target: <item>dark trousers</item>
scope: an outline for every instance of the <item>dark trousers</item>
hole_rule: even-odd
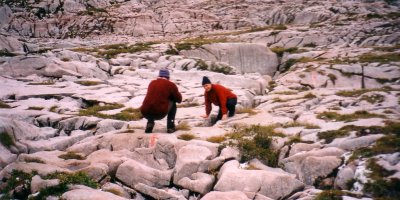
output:
[[[228,108],[228,113],[227,113],[229,117],[230,117],[234,116],[235,112],[235,107],[237,103],[237,99],[235,98],[231,99],[228,99],[226,104],[227,110]],[[217,122],[217,121],[222,119],[222,112],[220,107],[215,123]]]
[[[175,118],[177,110],[176,102],[170,101],[168,106],[167,123],[167,128],[175,128]],[[155,119],[153,118],[147,118],[148,122],[147,123],[149,127],[149,125],[153,127],[154,127],[154,123]]]

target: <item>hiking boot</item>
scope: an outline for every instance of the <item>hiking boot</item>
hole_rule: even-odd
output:
[[[173,128],[169,128],[167,129],[167,133],[174,133],[176,130],[174,126]]]
[[[152,131],[154,127],[155,123],[153,122],[148,121],[146,126],[145,133],[152,133]]]

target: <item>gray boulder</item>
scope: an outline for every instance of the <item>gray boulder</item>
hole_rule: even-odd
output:
[[[264,74],[272,76],[275,72],[279,63],[278,64],[278,59],[276,54],[271,51],[265,46],[257,44],[235,43],[216,43],[212,44],[204,45],[200,48],[193,50],[182,51],[182,54],[188,57],[195,57],[200,58],[205,60],[223,62],[227,63],[231,66],[235,67],[239,73],[248,73],[257,72],[264,75]]]
[[[338,138],[336,139],[332,142],[324,146],[329,147],[336,147],[345,150],[350,151],[364,147],[365,147],[369,146],[375,142],[379,139],[383,137],[385,135],[379,134],[375,135],[370,135],[352,138]]]
[[[127,160],[117,168],[116,177],[124,183],[134,188],[137,184],[142,183],[148,186],[153,187],[161,188],[170,185],[170,181],[172,176],[172,170],[168,170],[162,171],[144,165],[140,162],[133,160]]]
[[[7,5],[6,3],[4,6],[0,7],[0,29],[2,29],[4,27],[8,26],[13,16],[12,10]]]
[[[179,180],[177,184],[182,187],[190,190],[191,191],[197,192],[203,195],[207,193],[212,189],[214,181],[215,181],[215,177],[212,175],[207,174],[199,172],[197,172],[187,177],[185,177]]]
[[[76,189],[69,191],[65,193],[61,196],[61,199],[70,200],[125,200],[128,198],[125,198],[121,197],[109,192],[104,192],[96,189],[86,188],[82,188],[80,189]]]
[[[101,188],[103,191],[112,193],[116,195],[120,196],[124,198],[130,199],[131,197],[131,195],[121,186],[120,185],[108,182],[109,183],[104,184]]]
[[[343,167],[345,168],[340,169],[336,177],[334,185],[337,189],[349,190],[352,189],[348,187],[348,181],[354,178],[355,172],[355,171],[354,167],[350,166]]]
[[[250,200],[250,198],[248,198],[244,192],[238,191],[231,191],[223,192],[217,191],[213,191],[211,192],[206,194],[202,199],[203,200],[240,200]]]
[[[142,183],[138,183],[134,188],[134,189],[155,199],[159,199],[178,200],[186,200],[186,198],[181,194],[176,191],[169,189],[160,189],[146,185]]]
[[[227,162],[223,165],[218,175],[218,181],[213,190],[222,191],[239,191],[253,193],[258,193],[267,197],[274,199],[278,199],[285,198],[293,192],[304,188],[304,184],[298,180],[291,176],[286,173],[273,172],[269,171],[259,170],[245,170],[239,169],[239,162],[235,160]]]

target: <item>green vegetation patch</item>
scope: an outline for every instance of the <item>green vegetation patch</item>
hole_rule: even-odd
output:
[[[336,95],[346,97],[356,97],[360,96],[365,93],[374,91],[378,91],[389,92],[393,90],[392,88],[388,87],[385,87],[381,88],[376,88],[368,89],[350,90],[345,90],[337,92],[336,91]]]
[[[393,175],[396,171],[395,170],[391,171],[389,171],[377,164],[375,159],[369,159],[367,164],[367,168],[372,172],[368,175],[372,180],[365,184],[364,187],[364,192],[365,192],[371,195],[376,199],[383,199],[392,200],[397,199],[400,195],[400,179],[395,178],[387,179],[386,177]]]
[[[79,113],[80,116],[93,116],[105,119],[112,119],[126,121],[134,121],[142,119],[143,117],[139,109],[137,108],[128,108],[123,110],[119,113],[111,115],[101,113],[101,111],[104,111],[118,109],[119,109],[125,106],[118,104],[110,104],[102,106],[101,106],[97,104],[92,106],[85,109],[80,110]]]
[[[345,137],[350,135],[349,131],[348,130],[344,130],[340,129],[338,130],[333,130],[321,132],[320,131],[317,135],[319,139],[325,139],[326,144],[327,143],[331,143],[335,138],[340,138]]]
[[[392,52],[396,51],[400,49],[400,44],[396,44],[398,45],[390,46],[382,46],[374,47],[374,50],[379,51],[388,52]],[[400,18],[400,15],[399,16]]]
[[[237,143],[232,143],[229,145],[234,145],[240,150],[242,157],[242,162],[248,161],[254,158],[258,159],[269,166],[274,167],[278,166],[278,159],[279,153],[271,149],[271,144],[273,139],[272,136],[284,137],[283,133],[274,132],[275,126],[267,126],[253,125],[248,127],[235,127],[232,133],[229,134],[230,139],[233,139],[237,141]]]
[[[202,45],[216,43],[224,43],[228,42],[227,38],[206,38],[203,36],[202,36],[195,38],[187,39],[175,44],[175,47],[176,51],[189,50],[198,48],[202,46]]]
[[[81,155],[74,152],[68,152],[59,156],[58,157],[65,160],[73,159],[80,160],[84,160],[85,158],[85,157]]]
[[[320,126],[308,123],[290,122],[292,123],[289,123],[285,124],[281,127],[285,128],[294,127],[303,127],[307,129],[319,129],[320,127]]]
[[[12,107],[0,100],[0,108],[7,109],[13,108]]]
[[[79,48],[71,49],[72,51],[79,52],[91,53],[96,56],[99,57],[103,57],[109,59],[113,58],[117,55],[123,53],[134,53],[148,50],[152,47],[150,46],[156,43],[152,42],[149,42],[147,43],[138,43],[133,45],[121,44],[117,44],[105,45],[93,48]]]
[[[383,63],[396,62],[400,62],[400,53],[392,53],[382,54],[378,54],[366,53],[368,54],[364,54],[359,57],[359,61],[362,62],[372,63],[373,62]]]
[[[60,196],[67,191],[68,191],[68,185],[75,185],[73,184],[79,185],[83,185],[96,189],[99,187],[99,184],[93,180],[86,174],[83,172],[79,172],[70,174],[66,173],[61,173],[57,172],[52,174],[47,175],[44,179],[58,179],[60,180],[60,184],[55,186],[48,187],[41,190],[40,190],[39,194],[34,198],[37,199],[46,199],[46,197],[51,196]]]
[[[354,194],[349,192],[337,190],[324,190],[316,196],[314,200],[342,200],[342,196],[348,196],[356,198],[361,198],[362,196],[358,194]]]
[[[328,112],[326,111],[317,115],[318,120],[319,119],[330,120],[343,121],[347,122],[354,121],[358,119],[375,118],[385,118],[385,116],[383,115],[378,114],[370,113],[366,111],[360,110],[362,111],[357,111],[352,114],[342,114],[344,115],[334,112]]]
[[[0,134],[0,143],[4,145],[5,147],[9,148],[11,146],[15,145],[15,143],[13,139],[8,133],[3,132],[1,133]]]
[[[13,199],[28,199],[28,195],[32,194],[31,193],[31,181],[33,176],[37,175],[37,172],[27,173],[17,170],[13,170],[11,173],[11,177],[4,183],[6,183],[4,188],[2,188],[2,192],[1,193],[5,195],[0,198],[0,199],[4,200]],[[15,189],[18,188],[18,190]]]
[[[179,135],[178,138],[179,139],[187,141],[193,140],[193,139],[197,138],[197,136],[191,133],[186,133]]]
[[[398,152],[400,151],[400,122],[386,122],[386,126],[382,127],[368,127],[368,133],[378,134],[380,133],[385,134],[385,136],[377,140],[375,144],[371,147],[366,147],[358,149],[354,151],[352,157],[351,155],[350,161],[359,158],[366,158],[371,157],[375,155],[382,154],[388,154]],[[366,128],[360,128],[356,135],[364,135],[363,132],[365,132]],[[356,130],[357,128],[352,127]]]

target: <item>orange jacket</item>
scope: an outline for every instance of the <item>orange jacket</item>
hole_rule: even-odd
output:
[[[222,114],[227,114],[227,109],[226,104],[228,99],[229,99],[237,98],[237,96],[228,89],[221,85],[216,84],[212,84],[212,88],[209,92],[205,92],[205,100],[206,114],[209,115],[212,109],[211,103],[212,103],[217,106],[219,106],[222,112]]]
[[[158,78],[155,80],[151,81],[148,87],[147,93],[145,98],[140,109],[141,112],[145,118],[161,119],[165,117],[168,113],[168,109],[169,101],[180,103],[182,100],[182,96],[175,84],[168,80],[163,78]]]

